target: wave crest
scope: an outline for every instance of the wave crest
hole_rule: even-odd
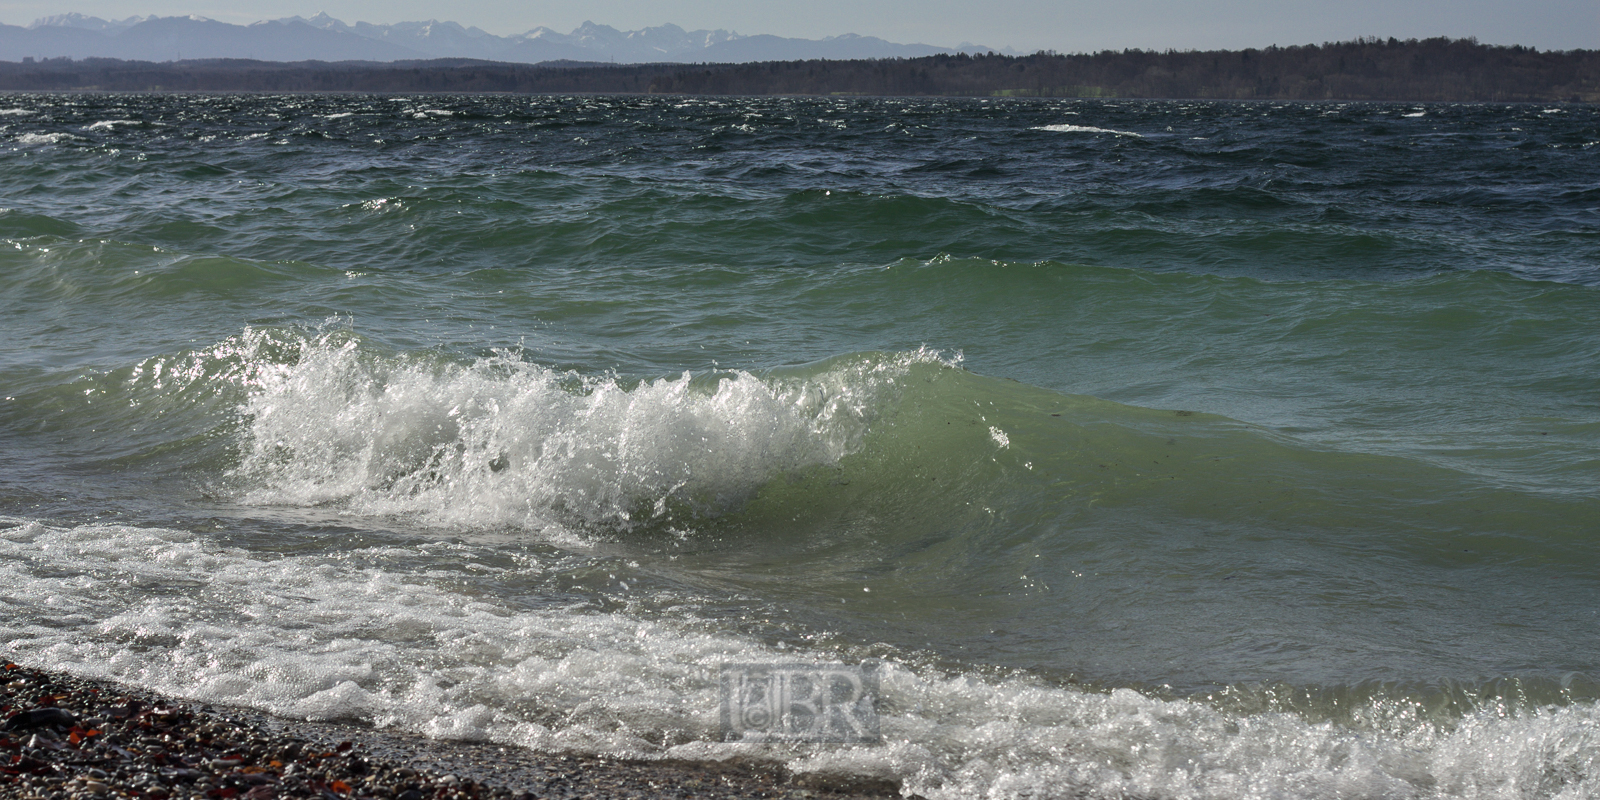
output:
[[[526,362],[508,350],[466,364],[437,359],[382,357],[349,333],[331,332],[302,340],[295,355],[257,368],[243,409],[245,441],[234,477],[244,482],[247,503],[305,505],[339,502],[366,513],[409,513],[446,523],[543,528],[551,524],[626,525],[662,517],[679,506],[713,514],[740,505],[776,475],[833,463],[858,449],[872,422],[910,365],[940,360],[933,351],[847,357],[793,378],[736,371],[632,381],[615,376],[586,377]]]

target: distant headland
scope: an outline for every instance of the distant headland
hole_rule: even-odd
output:
[[[98,58],[52,58],[0,63],[0,90],[55,91],[586,93],[716,95],[826,95],[1466,102],[1600,102],[1600,50],[1549,51],[1444,38],[1409,40],[1367,38],[1346,42],[1232,51],[1115,51],[1070,55],[1042,52],[1024,56],[957,52],[905,58],[796,59],[738,63],[675,63],[613,64],[569,60],[527,64],[478,59],[315,61],[281,62],[240,59],[204,59],[161,63]]]

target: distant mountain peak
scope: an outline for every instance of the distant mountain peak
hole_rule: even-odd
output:
[[[333,17],[324,11],[321,11],[309,18],[292,17],[287,19],[301,20],[308,24],[319,29],[345,31],[350,27],[344,22]]]

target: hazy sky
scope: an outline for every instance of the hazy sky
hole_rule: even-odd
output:
[[[1227,49],[1346,40],[1360,36],[1411,38],[1471,36],[1492,44],[1522,44],[1547,49],[1600,48],[1600,0],[1145,0],[813,0],[803,3],[786,0],[487,0],[467,3],[436,0],[19,0],[0,0],[0,23],[25,25],[40,17],[73,11],[118,20],[133,15],[198,15],[236,24],[323,11],[345,21],[393,22],[431,19],[450,20],[505,36],[543,25],[565,32],[588,20],[627,30],[663,24],[807,38],[853,33],[877,36],[897,42],[951,46],[964,42],[1029,51],[1044,49],[1072,52],[1130,48]]]

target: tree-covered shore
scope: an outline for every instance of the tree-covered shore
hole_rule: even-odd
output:
[[[691,95],[813,95],[1176,98],[1249,100],[1479,102],[1600,102],[1600,50],[1548,51],[1441,38],[1403,41],[1369,38],[1349,42],[1233,51],[1117,51],[1072,55],[1043,52],[1027,56],[943,55],[911,59],[764,62],[743,64],[663,64],[619,65],[561,62],[530,65],[453,59],[401,62],[267,62],[232,59],[159,63],[101,59],[0,62],[0,90],[363,92],[657,93]]]

